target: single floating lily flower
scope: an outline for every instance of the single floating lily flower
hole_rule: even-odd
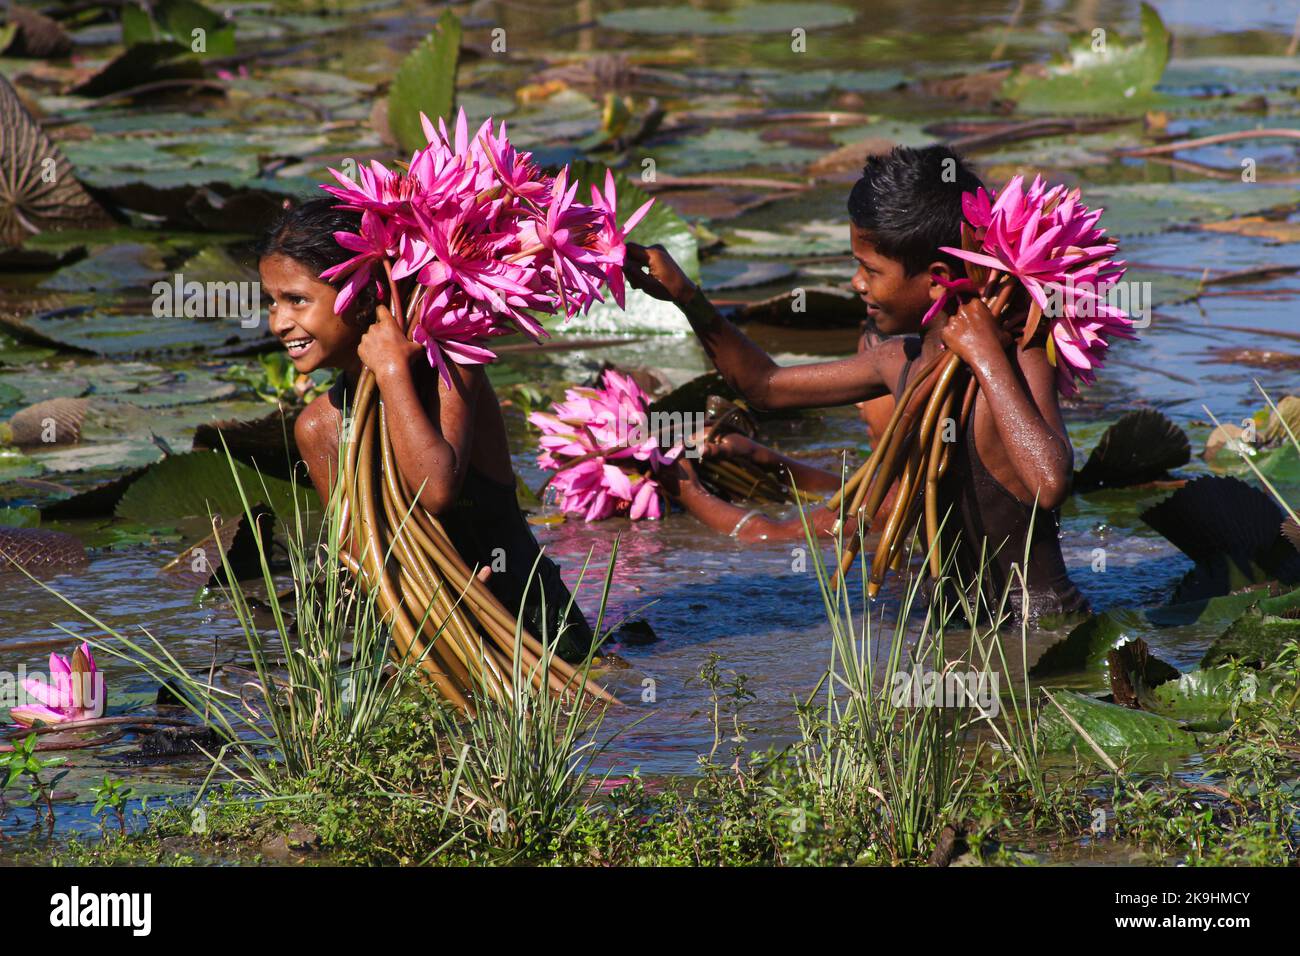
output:
[[[106,693],[103,676],[98,672],[89,643],[84,643],[74,651],[71,660],[51,652],[49,659],[49,681],[34,677],[23,680],[23,688],[27,696],[39,702],[12,707],[9,718],[20,725],[29,727],[38,722],[51,725],[93,718],[103,715]]]

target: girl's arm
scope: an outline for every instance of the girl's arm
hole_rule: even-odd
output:
[[[687,317],[711,361],[730,385],[755,407],[764,410],[826,407],[851,404],[888,394],[888,388],[878,366],[877,354],[870,349],[843,360],[786,367],[778,366],[767,353],[722,316],[661,246],[646,247],[628,242],[624,270],[630,284],[656,298],[676,303]]]
[[[382,305],[377,308],[376,321],[365,331],[358,348],[358,355],[375,376],[384,407],[385,418],[396,462],[409,488],[417,490],[419,503],[434,515],[444,513],[457,500],[470,462],[475,413],[482,372],[448,362],[453,386],[447,388],[440,379],[421,396],[415,369],[417,361],[424,361],[425,349],[410,340],[389,310]]]
[[[999,437],[1006,450],[1009,462],[1023,487],[1011,490],[1024,505],[1036,501],[1042,509],[1057,509],[1068,496],[1072,480],[1073,452],[1058,405],[1055,373],[1041,347],[1017,348],[1014,366],[998,336],[998,324],[981,299],[971,299],[949,319],[942,333],[944,343],[970,366],[991,409]]]

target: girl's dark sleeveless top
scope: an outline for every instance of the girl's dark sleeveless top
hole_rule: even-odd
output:
[[[1045,615],[1066,615],[1088,611],[1087,601],[1069,577],[1060,548],[1059,510],[1045,511],[1023,503],[1002,486],[984,464],[977,451],[974,422],[976,412],[972,411],[949,469],[939,487],[940,521],[948,512],[941,539],[944,556],[953,555],[953,573],[962,584],[972,586],[984,561],[983,592],[986,606],[996,608],[1011,577],[1013,564],[1024,568],[1029,594],[1028,620],[1032,623]],[[906,359],[895,395],[900,394],[920,349],[918,338],[904,340]],[[1024,612],[1019,578],[1009,592],[1008,609],[1017,619]],[[1028,556],[1024,551],[1029,536]]]
[[[515,486],[502,484],[469,465],[458,498],[451,507],[437,518],[469,568],[493,568],[487,586],[511,614],[522,614],[524,627],[536,637],[555,645],[557,655],[570,662],[580,661],[594,648],[595,635],[561,577],[557,564],[543,554],[518,504]],[[331,390],[331,401],[340,409],[347,387],[341,375]]]

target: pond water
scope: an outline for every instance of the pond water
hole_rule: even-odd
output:
[[[1300,237],[1295,214],[1300,155],[1294,140],[1238,142],[1181,153],[1178,158],[1231,172],[1231,178],[1113,152],[1150,141],[1145,121],[1185,138],[1257,125],[1300,130],[1293,57],[1285,57],[1296,9],[1282,1],[1227,5],[1208,2],[1156,3],[1174,39],[1159,119],[1132,116],[1106,129],[1018,141],[970,153],[990,184],[1031,169],[1080,185],[1110,212],[1135,278],[1152,283],[1155,315],[1139,342],[1119,344],[1098,385],[1065,406],[1079,464],[1108,424],[1133,407],[1157,407],[1187,430],[1198,452],[1211,426],[1206,407],[1223,421],[1240,421],[1263,404],[1254,381],[1277,397],[1295,389],[1300,361]],[[665,175],[800,180],[800,169],[839,146],[873,136],[920,144],[942,131],[1005,118],[988,105],[894,88],[901,82],[1044,58],[1065,46],[1067,33],[1103,27],[1125,36],[1137,33],[1137,4],[1125,2],[855,2],[852,24],[808,31],[810,66],[791,57],[786,32],[689,34],[609,28],[599,18],[638,5],[589,1],[574,4],[480,3],[467,8],[466,38],[485,47],[492,26],[504,26],[511,56],[466,58],[460,73],[461,101],[474,117],[505,116],[518,140],[561,160],[599,126],[599,92],[580,84],[535,105],[517,105],[514,92],[551,64],[584,64],[600,51],[621,51],[648,73],[633,82],[658,96],[669,118],[660,134],[618,158],[635,170],[648,155]],[[693,679],[710,652],[750,679],[754,749],[788,739],[795,729],[791,700],[810,691],[829,662],[829,635],[814,575],[794,570],[790,544],[737,544],[676,513],[661,522],[562,523],[534,529],[571,584],[589,552],[593,567],[578,600],[593,614],[600,574],[616,534],[622,537],[609,614],[647,619],[659,640],[611,648],[621,662],[606,675],[630,706],[607,724],[624,731],[609,754],[617,767],[650,775],[690,772],[711,743],[706,689]],[[124,108],[47,98],[80,131],[62,142],[81,177],[106,188],[138,180],[188,184],[254,174],[287,191],[319,179],[344,156],[390,156],[368,123],[374,92],[439,13],[421,4],[381,4],[343,17],[276,15],[269,4],[231,4],[250,75],[233,80],[228,100],[170,100]],[[0,401],[8,412],[50,394],[114,395],[133,408],[89,438],[77,458],[52,450],[0,465],[5,507],[48,501],[41,480],[83,487],[161,456],[150,433],[183,450],[196,423],[252,415],[260,406],[245,392],[210,385],[229,362],[101,342],[90,356],[60,349],[31,357],[16,340],[0,340]],[[659,197],[729,244],[703,260],[705,286],[720,286],[737,263],[777,269],[774,282],[714,291],[726,303],[763,299],[802,283],[841,283],[851,274],[843,203],[853,176],[850,171],[788,196],[753,186],[768,201],[742,212],[740,188],[658,190]],[[219,600],[169,585],[156,572],[183,547],[178,536],[116,542],[100,523],[78,526],[94,549],[86,569],[47,578],[49,585],[115,627],[149,629],[189,666],[247,662],[241,633]],[[1191,563],[1137,517],[1165,492],[1141,488],[1074,497],[1062,511],[1062,545],[1073,578],[1096,609],[1163,604]],[[157,229],[143,222],[128,235],[85,238],[91,257],[54,274],[3,274],[1,307],[20,316],[67,306],[121,315],[137,310],[155,280],[209,247],[239,251],[240,230]],[[676,385],[705,370],[706,360],[679,315],[649,311],[616,325],[605,317],[556,335],[611,335],[627,342],[546,354],[511,353],[492,371],[505,398],[516,381],[551,389],[587,378],[603,361],[654,368]],[[14,574],[0,574],[0,666],[36,668],[85,628],[65,605]],[[853,408],[772,420],[766,436],[783,450],[828,466],[867,447]],[[830,331],[750,326],[748,331],[784,363],[848,355],[856,342],[852,316]],[[1199,228],[1198,224],[1289,207],[1292,242]],[[128,771],[126,743],[74,755],[64,789],[80,792],[107,772]],[[114,662],[105,662],[114,713],[153,702],[155,682]],[[198,762],[128,768],[139,795],[196,785]],[[1209,634],[1185,627],[1151,637],[1153,653],[1184,669],[1198,662]],[[517,470],[531,487],[540,486],[533,438],[514,404],[507,407]],[[181,401],[160,407],[140,398],[177,371],[190,383]],[[111,30],[89,28],[78,52],[101,60],[118,50]],[[1240,284],[1201,284],[1203,279],[1266,264],[1291,270]],[[783,119],[779,111],[842,111],[834,125]],[[92,825],[81,796],[60,813],[60,827]],[[1244,184],[1236,174],[1243,156],[1256,160],[1260,181]],[[1098,547],[1106,548],[1106,571],[1092,571]],[[645,680],[654,681],[654,703],[640,702]],[[1207,472],[1195,456],[1184,476]]]

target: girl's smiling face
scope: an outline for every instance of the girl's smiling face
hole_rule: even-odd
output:
[[[306,374],[320,368],[349,368],[357,364],[357,346],[364,331],[352,307],[342,317],[333,312],[337,289],[317,277],[311,269],[293,258],[276,253],[261,258],[259,265],[262,291],[269,296],[269,326],[271,331],[285,346],[292,363],[299,373]]]

